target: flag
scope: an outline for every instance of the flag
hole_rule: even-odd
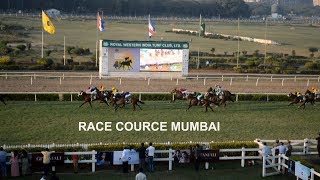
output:
[[[48,32],[50,34],[55,34],[55,28],[52,22],[45,12],[43,10],[42,12],[42,22],[44,30]]]
[[[200,17],[199,30],[199,36],[204,36],[205,34],[205,24],[201,15],[200,13]]]
[[[149,34],[149,38],[151,38],[155,33],[155,27],[151,19],[150,14],[149,17],[148,22]]]
[[[106,31],[105,30],[104,23],[106,22],[104,22],[99,14],[99,11],[97,14],[97,28],[102,32]]]

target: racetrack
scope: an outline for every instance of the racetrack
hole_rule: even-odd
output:
[[[0,80],[1,92],[78,92],[87,89],[90,85],[99,87],[100,85],[104,85],[107,89],[111,89],[111,87],[117,87],[121,92],[121,90],[133,92],[169,92],[174,88],[178,88],[182,87],[186,88],[190,91],[205,92],[211,85],[220,84],[223,88],[235,93],[281,93],[285,94],[297,91],[304,93],[307,89],[311,89],[311,87],[320,87],[319,76],[308,77],[282,76],[276,76],[271,79],[271,75],[268,77],[259,77],[260,75],[250,75],[248,79],[247,79],[245,74],[239,77],[239,74],[233,75],[216,72],[217,74],[213,76],[214,71],[193,71],[189,73],[193,78],[181,79],[180,77],[178,80],[174,77],[163,78],[151,77],[148,81],[148,77],[127,77],[111,77],[99,79],[97,72],[69,72],[53,73],[55,72],[35,73],[37,76],[34,77],[34,73],[29,73],[19,74],[25,76],[6,76],[5,72],[1,74]],[[225,75],[225,77],[221,79],[221,75]],[[199,74],[200,78],[195,78]],[[235,77],[231,79],[232,75]],[[202,77],[209,77],[205,79]]]
[[[25,102],[21,101],[17,102],[12,101],[6,106],[1,106],[0,117],[6,117],[1,120],[0,133],[1,131],[0,142],[3,144],[73,143],[120,143],[125,142],[129,143],[150,142],[189,142],[234,141],[251,141],[257,138],[266,139],[296,139],[313,138],[319,131],[320,124],[319,117],[319,106],[315,106],[307,105],[305,110],[299,109],[295,106],[287,106],[288,102],[241,102],[229,103],[225,109],[220,107],[206,113],[203,107],[193,107],[186,113],[187,101],[179,101],[175,103],[170,103],[166,101],[149,101],[142,105],[143,110],[138,110],[133,112],[131,107],[127,107],[116,112],[111,108],[97,102],[93,103],[93,109],[86,105],[80,108],[81,101],[69,102]],[[115,125],[119,122],[167,122],[168,126],[167,131],[129,131],[125,130],[121,131],[116,130]],[[169,125],[173,122],[209,122],[220,123],[220,131],[172,131]],[[79,131],[79,122],[94,123],[101,122],[112,122],[112,131],[102,131],[100,132],[91,130],[87,132]]]

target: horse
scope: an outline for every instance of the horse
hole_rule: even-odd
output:
[[[313,105],[314,105],[314,98],[312,101],[311,97],[307,96],[297,96],[297,95],[290,92],[287,96],[293,101],[287,105],[289,106],[293,104],[303,103],[299,106],[299,108],[303,106],[303,109],[305,109],[305,104],[309,102]]]
[[[206,95],[207,95],[212,103],[220,105],[224,105],[224,107],[226,107],[226,103],[227,101],[231,101],[234,102],[233,98],[231,98],[235,96],[235,94],[233,94],[229,91],[227,90],[223,90],[223,92],[220,98],[219,97],[216,92],[216,90],[211,87],[210,87],[208,91]],[[209,91],[211,88],[212,90],[211,92]]]
[[[126,99],[124,99],[126,98],[122,96],[118,98],[113,98],[112,101],[112,103],[114,107],[114,108],[116,112],[118,108],[121,107],[121,108],[125,107],[125,106],[127,103]],[[138,103],[144,104],[146,104],[138,99],[139,98],[132,97],[131,96],[129,104],[131,103],[133,106],[133,111],[137,110],[136,109],[136,107],[137,105],[140,109],[141,111],[142,109]]]
[[[314,104],[317,99],[317,98],[316,94],[307,89],[305,93],[305,96],[309,97],[309,98],[311,102],[311,104]]]
[[[0,101],[5,105],[7,105],[6,101],[5,103],[6,99],[8,99],[12,100],[12,98],[8,95],[4,94],[0,94]]]
[[[119,68],[119,70],[122,66],[124,70],[126,66],[127,67],[128,67],[129,70],[130,68],[133,69],[133,68],[131,65],[132,61],[133,60],[129,59],[129,57],[125,57],[125,60],[119,63],[120,64]]]
[[[92,99],[91,94],[89,94],[83,91],[80,91],[78,95],[78,96],[82,96],[84,99],[84,101],[79,107],[83,106],[85,103],[89,103],[91,108],[92,108],[91,100],[92,101],[100,100],[100,102],[103,102],[109,106],[108,102],[106,101],[109,99],[111,99],[112,93],[111,95],[111,91],[107,91],[101,92],[102,91],[97,91],[96,98],[97,99]]]
[[[183,100],[187,99],[189,94],[186,94],[182,93],[182,91],[175,88],[175,90],[174,88],[171,92],[173,98],[170,100],[171,103],[178,99],[179,100]]]
[[[211,106],[210,107],[211,101],[207,99],[203,99],[202,101],[197,99],[193,94],[189,94],[187,98],[188,99],[190,100],[189,103],[188,107],[186,111],[188,111],[192,106],[196,106],[201,105],[205,107],[205,112],[209,111],[208,110],[208,106],[213,112],[213,110]]]

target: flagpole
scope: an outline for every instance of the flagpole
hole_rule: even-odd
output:
[[[239,31],[239,22],[240,24],[239,20],[239,16],[238,19],[238,23],[237,34],[238,38],[237,36],[238,40],[238,45],[237,58],[237,69],[239,65],[239,59],[240,51],[239,53],[240,49],[240,45],[239,42],[240,44]]]
[[[98,61],[98,27],[96,27],[96,62],[95,66],[97,67]],[[98,18],[99,12],[97,12],[97,20],[98,22]]]
[[[201,35],[201,13],[200,15],[199,28],[199,38]]]
[[[151,18],[149,13],[148,20],[148,25],[147,29],[148,29],[147,33],[147,37],[149,37],[148,40],[149,41],[150,41],[149,30],[150,32],[149,26],[150,22],[150,18]]]
[[[64,38],[64,65],[66,65],[66,48],[65,35]]]
[[[42,29],[42,44],[41,48],[42,46],[41,51],[41,58],[43,58],[44,54],[43,49],[44,43],[43,45],[44,41],[44,36],[43,27]]]

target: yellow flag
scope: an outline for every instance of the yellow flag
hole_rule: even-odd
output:
[[[50,34],[54,34],[55,32],[55,28],[52,22],[49,17],[48,17],[44,11],[42,11],[42,22],[44,30],[48,32]]]

